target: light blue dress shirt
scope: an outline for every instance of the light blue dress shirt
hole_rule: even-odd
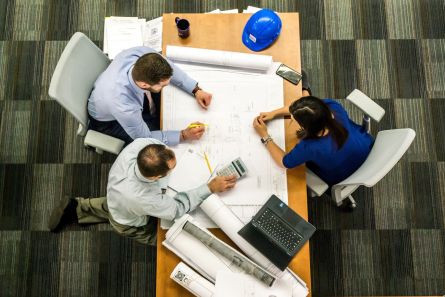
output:
[[[107,69],[100,75],[96,81],[92,92],[88,101],[88,113],[95,119],[99,121],[110,121],[117,120],[129,136],[134,139],[139,138],[154,138],[159,140],[168,145],[174,145],[179,143],[180,137],[180,131],[151,131],[143,120],[142,115],[144,99],[144,91],[136,85],[131,75],[131,71],[138,58],[147,53],[156,53],[156,51],[148,47],[135,47],[124,51],[117,55]],[[197,83],[183,71],[168,60],[173,69],[173,75],[171,79],[172,84],[191,94]]]
[[[121,224],[129,226],[142,226],[148,223],[148,216],[151,216],[171,220],[180,217],[198,207],[202,201],[212,194],[206,183],[197,188],[186,192],[180,192],[172,197],[162,193],[162,187],[168,184],[168,176],[155,181],[148,180],[140,172],[137,165],[137,156],[141,149],[150,144],[161,144],[161,142],[155,139],[146,138],[144,139],[137,139],[132,142],[121,152],[110,170],[107,188],[107,202],[110,214],[115,221]]]

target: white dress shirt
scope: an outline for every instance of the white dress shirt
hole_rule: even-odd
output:
[[[212,194],[206,183],[193,190],[185,192],[180,192],[173,197],[163,194],[161,188],[168,183],[168,176],[155,181],[148,180],[140,172],[137,165],[137,156],[141,149],[150,144],[163,144],[159,140],[148,138],[141,138],[135,140],[124,149],[117,158],[110,171],[107,188],[107,200],[109,211],[113,219],[121,224],[129,226],[142,226],[147,224],[149,216],[172,220],[181,216],[195,209],[205,199]]]

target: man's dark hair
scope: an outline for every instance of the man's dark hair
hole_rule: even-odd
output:
[[[140,171],[143,176],[148,178],[150,177],[163,176],[167,175],[167,174],[170,169],[167,162],[175,158],[175,154],[172,150],[161,144],[150,144],[145,147],[138,153],[137,162],[138,167]]]
[[[134,65],[132,72],[132,76],[134,80],[147,83],[151,85],[156,85],[162,80],[169,79],[173,74],[173,70],[167,60],[160,55],[156,53],[147,53],[139,58]]]

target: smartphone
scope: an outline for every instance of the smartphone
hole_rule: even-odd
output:
[[[293,69],[284,64],[281,64],[278,68],[276,72],[276,74],[280,76],[293,84],[297,85],[300,81],[302,77],[302,75]]]

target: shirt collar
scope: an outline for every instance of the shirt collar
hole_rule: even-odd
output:
[[[137,162],[134,166],[134,171],[137,178],[141,181],[147,183],[154,183],[158,181],[155,180],[150,180],[143,176],[140,171],[137,165]]]
[[[140,94],[142,97],[145,91],[136,85],[136,84],[131,74],[134,67],[134,65],[132,65],[129,70],[127,74],[128,79],[132,88],[136,94]]]

